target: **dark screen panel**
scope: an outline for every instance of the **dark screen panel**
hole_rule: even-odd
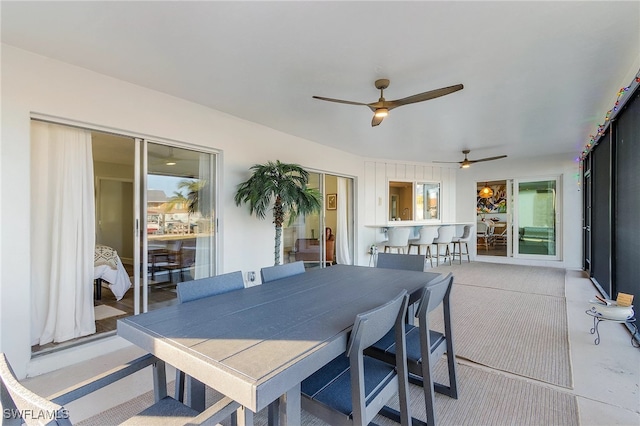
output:
[[[611,181],[610,174],[611,170],[610,161],[610,131],[608,129],[592,152],[593,163],[591,171],[592,187],[592,224],[591,228],[592,240],[591,264],[592,276],[605,291],[611,296],[611,265],[610,261],[611,253],[611,212],[610,195]]]
[[[613,296],[617,298],[617,292],[633,294],[636,307],[640,301],[640,100],[640,91],[629,101],[625,108],[619,115],[616,124],[615,143],[616,161],[615,184],[615,240],[614,281]]]

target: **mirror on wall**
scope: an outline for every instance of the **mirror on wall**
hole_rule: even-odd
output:
[[[410,181],[389,181],[388,191],[389,221],[427,221],[440,219],[440,183],[436,182]]]

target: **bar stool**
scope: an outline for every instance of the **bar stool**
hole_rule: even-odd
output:
[[[437,266],[439,266],[439,260],[441,247],[444,246],[445,248],[444,256],[445,262],[448,257],[451,266],[452,262],[450,248],[450,244],[452,244],[455,231],[455,227],[451,226],[442,226],[438,228],[438,237],[432,242],[436,246]]]
[[[419,231],[420,237],[416,239],[409,240],[408,253],[410,253],[412,247],[417,247],[418,254],[421,254],[421,247],[426,245],[426,258],[430,260],[431,267],[433,267],[432,259],[431,246],[434,242],[434,240],[438,235],[438,228],[433,226],[422,226]]]
[[[412,228],[406,227],[391,227],[387,229],[388,240],[384,242],[384,252],[391,251],[394,247],[399,254],[401,249],[401,253],[404,254],[408,244],[409,234]]]
[[[470,262],[470,256],[468,248],[468,244],[470,237],[470,233],[471,225],[464,225],[463,235],[459,237],[454,237],[452,241],[453,243],[453,260],[455,260],[457,254],[460,258],[460,265],[462,262],[462,255],[467,255],[469,264]],[[461,253],[461,243],[465,243],[466,253]],[[458,251],[456,254],[456,244],[458,247]]]

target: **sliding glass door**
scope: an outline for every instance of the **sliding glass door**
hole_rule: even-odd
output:
[[[513,245],[515,257],[558,259],[559,230],[559,199],[558,195],[559,177],[550,179],[530,180],[514,180],[514,205],[515,209],[514,222],[514,230],[517,230],[517,239]]]

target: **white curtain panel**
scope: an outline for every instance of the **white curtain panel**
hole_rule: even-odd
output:
[[[90,131],[36,121],[32,121],[31,128],[31,246],[32,344],[44,344],[52,342],[60,342],[95,333],[93,301],[94,251],[95,241],[95,213],[93,164]]]
[[[336,239],[335,245],[336,249],[336,260],[338,264],[351,265],[352,263],[351,254],[349,248],[349,237],[350,233],[348,217],[349,217],[348,204],[348,182],[346,178],[338,177],[337,180],[337,212]]]

